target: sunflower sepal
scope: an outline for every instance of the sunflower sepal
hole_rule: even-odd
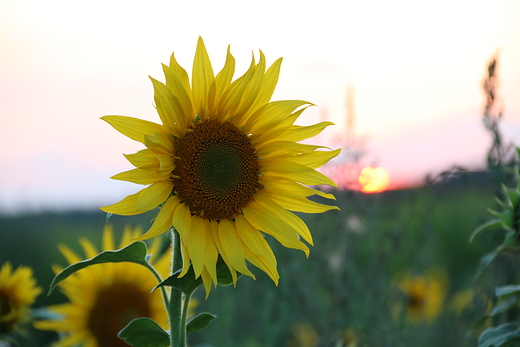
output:
[[[170,335],[153,320],[149,318],[138,318],[133,320],[119,332],[118,337],[125,341],[128,345],[135,347],[168,347],[170,344]]]
[[[152,292],[159,288],[164,286],[168,286],[173,287],[178,289],[188,296],[192,294],[203,282],[201,276],[195,279],[195,275],[192,265],[184,276],[180,277],[179,276],[182,270],[180,269],[176,271],[169,277],[165,279],[161,282],[154,288],[153,288]]]
[[[217,316],[207,312],[202,312],[197,315],[188,321],[186,329],[187,329],[187,333],[190,333],[199,331],[208,326],[211,321],[217,317]]]
[[[137,241],[119,250],[111,251],[105,251],[100,253],[93,258],[78,262],[70,265],[57,274],[52,281],[49,288],[48,295],[50,295],[56,286],[71,275],[80,270],[89,266],[104,263],[130,262],[142,265],[151,271],[154,275],[156,274],[154,270],[147,261],[147,248],[144,242],[140,241]]]

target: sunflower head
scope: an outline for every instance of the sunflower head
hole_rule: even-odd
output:
[[[70,302],[49,307],[50,311],[57,313],[62,318],[55,320],[40,321],[35,323],[37,328],[45,330],[52,330],[64,334],[65,338],[58,343],[59,346],[73,346],[81,343],[88,347],[106,347],[129,346],[117,337],[118,332],[132,320],[140,317],[150,317],[165,329],[168,327],[167,313],[164,308],[160,291],[149,292],[157,283],[152,274],[140,264],[126,263],[107,263],[89,266],[75,273],[59,284],[61,291]],[[140,228],[125,228],[123,236],[118,246],[115,243],[111,226],[107,225],[104,230],[103,235],[102,250],[106,251],[125,247],[141,234]],[[156,256],[160,246],[159,239],[155,239],[149,250],[151,254],[150,263],[163,277],[167,277],[169,273],[169,256],[168,252],[160,256]],[[70,265],[84,259],[64,245],[60,245],[59,249]],[[79,240],[87,259],[98,255],[98,249],[88,240],[83,238]],[[63,269],[58,266],[53,266],[54,273],[58,273]]]
[[[432,322],[438,315],[441,311],[445,295],[446,287],[446,277],[444,273],[438,271],[427,276],[421,276],[409,274],[402,277],[398,283],[399,288],[404,295],[404,306],[409,320],[414,323],[423,321]]]
[[[0,269],[0,340],[5,335],[20,329],[22,324],[30,320],[30,306],[35,302],[36,298],[41,292],[41,288],[36,285],[36,281],[33,277],[33,272],[31,268],[24,266],[19,266],[14,272],[10,262],[6,262]]]
[[[234,80],[235,60],[229,49],[223,69],[215,75],[203,41],[199,38],[193,64],[191,79],[172,54],[169,65],[163,65],[165,83],[152,79],[156,108],[162,124],[124,116],[106,116],[102,118],[120,132],[145,146],[143,150],[125,156],[135,168],[118,174],[111,178],[147,185],[147,187],[115,204],[101,208],[106,212],[124,215],[138,214],[160,206],[160,210],[152,226],[141,239],[151,238],[174,228],[180,235],[183,264],[182,277],[192,265],[197,277],[201,276],[208,293],[212,282],[216,284],[216,263],[220,254],[236,279],[236,271],[255,277],[246,266],[247,261],[265,272],[277,283],[279,277],[276,268],[276,260],[263,235],[270,235],[287,247],[303,250],[307,255],[313,239],[306,225],[294,212],[318,213],[338,208],[310,201],[308,197],[316,194],[333,200],[334,196],[307,186],[336,185],[330,179],[316,170],[340,153],[340,151],[298,142],[318,134],[331,123],[325,122],[309,126],[298,126],[293,123],[311,103],[299,100],[270,101],[280,73],[281,57],[268,68],[264,54],[260,51],[259,62],[253,57],[249,70]]]

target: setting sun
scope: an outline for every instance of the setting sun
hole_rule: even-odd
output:
[[[384,191],[388,186],[390,182],[390,177],[388,173],[384,168],[380,167],[366,167],[362,169],[358,179],[361,186],[361,191],[367,193],[375,193]]]

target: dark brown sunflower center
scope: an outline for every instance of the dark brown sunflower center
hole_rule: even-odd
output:
[[[260,169],[257,155],[249,137],[233,124],[216,120],[207,120],[202,122],[198,122],[185,137],[176,141],[175,146],[175,156],[179,158],[176,162],[176,167],[173,174],[179,177],[174,179],[174,191],[195,215],[213,220],[232,219],[245,206],[252,200],[260,185],[259,181]]]
[[[12,308],[9,293],[4,293],[0,290],[0,337],[4,333],[6,333],[12,330],[16,321],[16,317],[12,317],[8,319],[8,316],[11,312]]]
[[[417,310],[421,309],[424,305],[424,297],[418,293],[411,293],[407,298],[408,303],[408,307],[413,310]]]
[[[90,332],[94,337],[99,347],[127,347],[128,345],[122,340],[117,337],[118,332],[134,319],[141,317],[151,317],[151,295],[136,286],[123,283],[115,283],[109,285],[98,292],[96,296],[96,300],[88,316],[88,328]]]

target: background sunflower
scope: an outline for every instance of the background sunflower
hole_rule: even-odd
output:
[[[22,331],[22,325],[30,320],[30,306],[35,302],[36,298],[43,290],[36,285],[36,281],[33,277],[33,272],[31,268],[24,266],[19,266],[14,272],[10,262],[5,262],[0,269],[0,341],[9,334],[16,331]]]
[[[59,284],[60,291],[66,295],[70,302],[49,307],[50,310],[60,315],[61,319],[40,321],[35,323],[38,329],[58,331],[62,337],[57,346],[73,346],[80,343],[87,347],[129,346],[117,337],[118,332],[132,320],[141,317],[150,317],[165,329],[168,327],[168,318],[163,303],[160,291],[150,292],[157,282],[153,275],[140,264],[126,263],[109,263],[90,266],[75,273]],[[107,225],[103,232],[103,251],[119,249],[130,244],[132,240],[141,235],[141,229],[127,227],[118,246],[114,242],[111,225]],[[156,239],[149,249],[151,255],[150,263],[162,277],[168,276],[170,263],[168,251],[158,256],[160,240]],[[80,242],[86,258],[92,258],[98,254],[96,247],[87,239],[81,237]],[[83,259],[65,245],[60,245],[59,249],[70,265]],[[53,266],[54,273],[58,273],[63,269],[58,266]]]

